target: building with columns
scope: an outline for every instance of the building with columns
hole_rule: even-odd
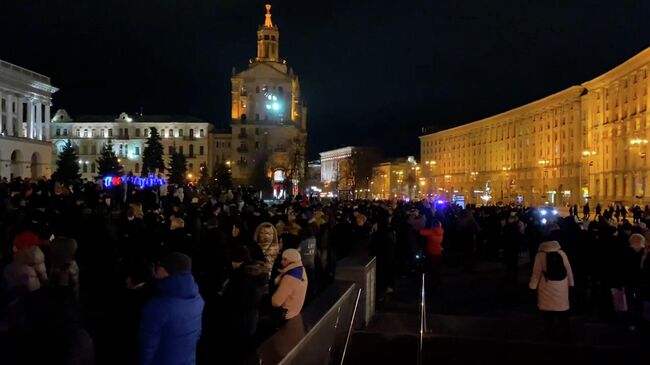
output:
[[[650,203],[650,178],[646,155],[650,136],[650,116],[646,110],[649,100],[647,72],[650,67],[650,47],[615,68],[589,81],[500,114],[457,127],[420,136],[420,144],[425,191],[433,195],[463,196],[468,203],[497,202],[517,202],[530,205],[551,204],[583,204],[589,200],[606,204],[617,202],[627,204]]]
[[[61,150],[66,141],[70,140],[77,151],[80,159],[82,177],[92,181],[97,175],[96,161],[100,156],[102,148],[110,138],[114,150],[124,168],[125,173],[132,173],[137,175],[141,173],[142,157],[151,128],[155,127],[160,134],[163,147],[166,166],[169,166],[171,155],[175,150],[184,155],[187,161],[189,179],[198,179],[200,175],[200,168],[203,164],[208,168],[209,145],[208,140],[212,125],[205,121],[190,116],[128,114],[123,112],[117,116],[106,116],[96,115],[71,117],[65,110],[59,109],[52,119],[51,132],[51,139],[54,146],[53,161],[56,161],[56,156]]]
[[[320,153],[320,174],[323,191],[338,196],[357,196],[360,192],[364,198],[366,193],[370,193],[370,182],[374,165],[380,160],[380,154],[378,150],[371,147],[348,146],[332,150],[326,151]]]
[[[49,177],[51,173],[51,145],[49,141],[50,115],[51,97],[58,89],[52,86],[48,77],[13,64],[0,60],[0,177],[7,178],[17,177],[30,178]]]
[[[233,182],[247,184],[254,178],[254,172],[263,169],[265,174],[273,179],[274,184],[278,186],[288,179],[296,185],[302,180],[305,168],[305,154],[307,131],[307,108],[302,104],[298,77],[279,55],[279,29],[272,21],[270,5],[266,5],[266,12],[264,24],[259,26],[257,32],[257,57],[250,60],[246,69],[238,73],[234,68],[231,80],[232,88],[231,121],[230,152]],[[217,161],[227,154],[215,148],[213,153],[220,154],[211,160]],[[224,141],[216,141],[222,137],[215,137],[215,142],[223,146]]]

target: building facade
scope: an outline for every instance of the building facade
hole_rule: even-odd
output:
[[[338,196],[345,196],[347,197],[358,196],[358,193],[369,193],[370,183],[372,176],[372,170],[375,164],[380,160],[381,154],[376,148],[368,147],[348,146],[332,150],[326,151],[320,153],[321,170],[321,181],[324,193],[331,193]]]
[[[208,166],[209,146],[209,137],[212,124],[193,117],[183,116],[148,115],[130,115],[126,113],[122,113],[117,116],[80,116],[73,118],[64,110],[60,108],[52,118],[51,131],[51,138],[53,145],[53,161],[69,139],[77,151],[79,156],[82,177],[92,181],[97,175],[97,166],[96,161],[100,156],[103,147],[110,138],[115,153],[124,169],[125,174],[130,173],[137,175],[141,173],[142,157],[151,128],[155,127],[161,137],[167,167],[174,149],[187,158],[188,175],[189,179],[198,179],[201,165]]]
[[[231,82],[232,103],[231,108],[231,158],[233,182],[246,184],[254,180],[254,172],[262,169],[267,176],[272,177],[274,184],[281,184],[288,179],[297,185],[303,177],[305,168],[305,156],[307,129],[307,110],[302,104],[298,77],[283,59],[279,58],[279,29],[271,20],[270,5],[266,5],[265,23],[257,29],[257,57],[249,62],[248,67],[240,72],[233,71]]]
[[[612,70],[587,82],[503,113],[454,128],[421,136],[420,143],[425,192],[434,195],[463,196],[466,202],[477,203],[504,201],[530,205],[551,204],[557,205],[583,204],[587,201],[606,203],[649,203],[649,178],[646,156],[648,140],[650,136],[650,120],[647,113],[648,97],[647,69],[650,65],[650,47]]]
[[[49,141],[50,115],[51,97],[58,89],[52,86],[48,77],[4,61],[0,60],[0,177],[7,178],[19,177],[36,179],[44,176],[48,177],[52,174],[51,165],[51,145]]]
[[[373,167],[371,184],[370,185],[370,197],[383,200],[392,199],[411,199],[420,195],[424,186],[424,178],[422,174],[421,168],[413,156],[409,156],[405,158],[400,158],[380,163]]]

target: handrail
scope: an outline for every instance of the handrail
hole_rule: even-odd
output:
[[[421,297],[420,320],[419,338],[418,349],[418,362],[417,360],[418,365],[422,365],[423,361],[422,359],[423,345],[423,338],[424,334],[427,330],[426,319],[426,311],[425,288],[425,272],[422,275]]]
[[[362,289],[360,288],[359,288],[353,311],[352,316],[347,335],[345,344],[343,350],[340,364],[343,365],[345,360],[346,355],[349,342],[354,325],[359,301],[360,299]]]

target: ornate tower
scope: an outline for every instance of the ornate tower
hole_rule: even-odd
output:
[[[231,120],[232,136],[233,180],[239,183],[256,184],[260,170],[264,174],[272,177],[275,186],[284,186],[284,182],[291,181],[295,187],[302,181],[306,143],[306,107],[301,103],[299,78],[283,59],[279,58],[279,29],[271,20],[271,5],[267,4],[264,24],[257,28],[257,57],[250,60],[246,69],[238,72],[234,68],[231,80],[232,87]]]
[[[256,61],[261,62],[265,61],[278,62],[279,60],[279,31],[277,26],[273,25],[270,12],[271,6],[270,4],[266,4],[265,24],[258,26],[257,37],[257,54]]]

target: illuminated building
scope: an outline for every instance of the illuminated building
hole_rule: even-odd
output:
[[[51,154],[52,147],[49,141],[50,115],[51,97],[58,89],[52,86],[48,77],[4,61],[0,60],[0,177],[6,178],[19,177],[30,178],[49,177],[51,173]]]
[[[57,111],[52,120],[51,137],[54,148],[53,161],[56,161],[56,156],[61,150],[66,141],[70,140],[77,151],[80,161],[82,177],[92,181],[97,175],[96,160],[100,157],[103,146],[111,139],[115,153],[124,169],[125,174],[131,172],[137,175],[141,174],[142,156],[151,127],[155,127],[160,135],[167,168],[174,149],[185,156],[187,160],[188,173],[194,172],[198,174],[200,166],[208,163],[208,135],[212,124],[193,117],[181,116],[153,115],[130,115],[122,112],[119,116],[80,116],[72,118],[64,109]]]
[[[332,150],[326,151],[320,153],[321,168],[321,180],[324,192],[336,195],[357,196],[365,197],[369,192],[373,166],[380,160],[380,154],[377,149],[370,147],[348,146]]]
[[[298,77],[283,59],[279,58],[279,29],[271,20],[270,5],[266,5],[265,23],[257,29],[257,57],[251,60],[245,70],[237,73],[234,69],[231,79],[232,93],[231,115],[232,174],[234,183],[249,183],[255,170],[261,168],[265,169],[267,175],[272,177],[274,184],[282,184],[285,179],[291,179],[295,186],[302,179],[305,168],[305,148],[307,132],[306,116],[307,110],[302,104],[300,94],[300,86]]]
[[[648,97],[647,71],[650,64],[650,47],[615,68],[589,81],[503,113],[457,127],[421,136],[420,143],[426,192],[437,195],[463,195],[468,202],[521,202],[529,205],[550,204],[583,204],[587,200],[608,204],[613,202],[634,203],[648,203],[650,188],[646,155],[650,129],[650,120],[647,113]]]
[[[420,194],[422,186],[421,183],[423,181],[421,168],[413,156],[405,158],[400,158],[380,163],[373,167],[372,177],[370,187],[370,196],[374,199],[397,199],[414,198]]]

